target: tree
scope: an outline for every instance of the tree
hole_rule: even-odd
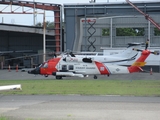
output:
[[[109,36],[110,35],[110,31],[109,28],[103,28],[102,31],[102,36]]]
[[[116,31],[116,35],[119,36],[144,36],[144,28],[117,28]]]
[[[52,29],[54,28],[54,22],[46,21],[46,27]]]
[[[156,36],[160,36],[160,30],[158,28],[154,28],[154,35]]]
[[[38,27],[42,27],[42,23],[40,22],[39,22],[34,26]]]
[[[47,21],[45,22],[46,24],[46,28],[53,29],[54,27],[54,22]],[[39,27],[43,27],[43,23],[39,22],[34,26]]]
[[[133,30],[137,33],[134,35],[139,36],[144,36],[144,28],[133,28]]]

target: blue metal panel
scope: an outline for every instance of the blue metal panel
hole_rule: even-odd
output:
[[[71,16],[67,18],[66,21],[67,25],[66,23],[66,32],[71,34],[66,34],[67,41],[66,42],[66,49],[72,50],[73,48],[75,37],[75,30],[76,32],[75,27],[75,19],[72,19],[75,17]]]

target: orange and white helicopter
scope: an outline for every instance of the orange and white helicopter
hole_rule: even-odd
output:
[[[156,55],[159,53],[151,52],[152,51],[145,49],[146,50],[134,49],[133,50],[142,52],[140,57],[130,66],[129,67],[121,66],[116,64],[104,63],[92,60],[91,58],[73,57],[69,56],[71,55],[65,56],[63,58],[63,56],[51,59],[45,62],[38,67],[32,70],[28,71],[29,74],[40,74],[46,76],[51,75],[56,76],[56,79],[62,79],[62,77],[69,77],[74,76],[81,77],[85,77],[89,75],[94,75],[94,79],[97,79],[97,75],[108,75],[108,76],[112,74],[128,74],[130,73],[143,71],[143,69],[141,67],[145,65],[146,63],[145,61],[147,58],[151,53]]]

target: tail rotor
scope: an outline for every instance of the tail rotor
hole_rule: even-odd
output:
[[[159,55],[159,51],[152,51],[148,50],[149,39],[147,39],[145,46],[145,50],[144,50],[133,48],[133,50],[141,52],[145,51],[149,51],[150,53],[155,55]]]

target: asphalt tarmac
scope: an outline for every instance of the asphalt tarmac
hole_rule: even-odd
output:
[[[109,96],[90,96],[68,95],[64,96],[58,95],[18,95],[13,95],[5,96],[1,95],[0,98],[0,115],[9,117],[12,120],[149,120],[153,119],[154,120],[158,120],[160,117],[160,98],[158,97],[133,97]]]
[[[156,120],[160,118],[160,97],[145,97],[123,96],[93,96],[71,95],[64,95],[66,96],[58,95],[4,95],[1,91],[0,96],[0,116],[4,116],[9,117],[9,120],[152,120],[150,119]],[[0,80],[5,80],[38,79],[56,79],[52,76],[46,77],[40,75],[38,76],[31,75],[26,72],[21,72],[20,69],[17,73],[15,70],[11,70],[9,73],[8,70],[0,70]],[[151,75],[148,73],[134,73],[136,74],[124,75],[113,75],[109,77],[107,76],[99,76],[98,79],[115,79],[138,80],[142,79],[155,80],[159,80],[160,76],[158,73]],[[88,78],[75,78],[78,79],[92,79],[90,77]],[[71,79],[69,78],[63,78],[66,79]]]
[[[133,73],[129,74],[124,74],[114,75],[110,75],[109,77],[106,75],[98,75],[98,79],[114,80],[160,80],[160,73],[152,73],[152,75],[149,73]],[[36,79],[53,79],[54,81],[55,77],[51,75],[52,76],[45,77],[42,75],[37,75],[29,74],[26,72],[21,72],[21,70],[17,70],[19,71],[17,73],[15,69],[14,69],[9,72],[8,70],[0,70],[0,80],[21,80]],[[90,76],[86,78],[72,77],[65,77],[62,79],[93,79],[93,76]]]

